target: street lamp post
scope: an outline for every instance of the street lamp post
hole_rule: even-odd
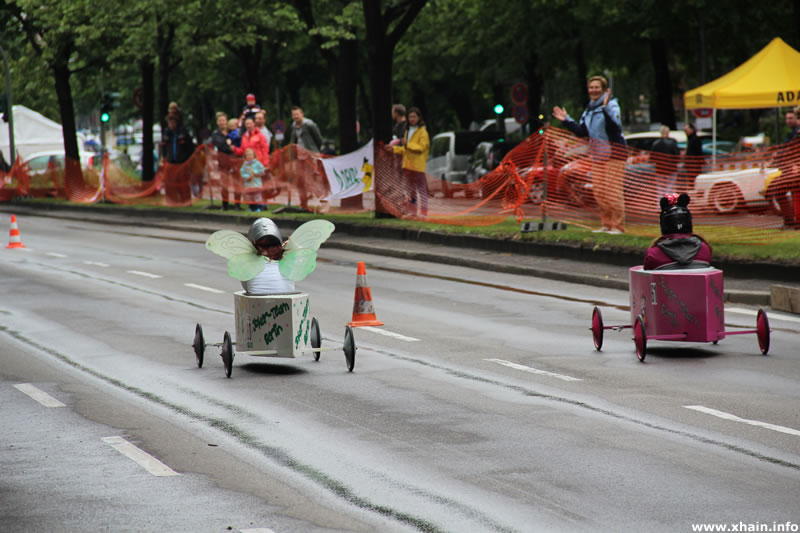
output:
[[[13,102],[11,90],[11,76],[6,53],[0,45],[0,53],[2,56],[5,70],[6,90],[6,99],[8,111],[7,116],[9,132],[10,153],[9,164],[13,166],[15,159],[15,145],[13,119]]]

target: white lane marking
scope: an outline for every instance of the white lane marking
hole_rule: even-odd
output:
[[[69,256],[55,252],[47,252],[46,255],[59,258],[66,258]]]
[[[115,449],[141,466],[154,476],[177,476],[178,474],[167,466],[155,458],[119,436],[103,437],[102,441],[110,445]]]
[[[134,270],[127,270],[128,273],[153,279],[161,278],[162,276],[155,274]]]
[[[800,436],[800,431],[794,429],[755,420],[744,419],[732,414],[698,405],[684,406],[683,407],[701,412],[724,419],[732,421],[739,422],[772,430],[796,436]]]
[[[66,405],[43,391],[32,385],[27,383],[15,384],[14,387],[46,407],[63,407]]]
[[[770,320],[774,319],[787,321],[798,322],[800,323],[800,317],[792,316],[771,311],[768,311],[768,319]],[[726,306],[725,311],[727,312],[731,312],[753,316],[757,316],[757,311],[748,309],[740,308],[727,308]]]
[[[226,292],[221,290],[220,290],[191,283],[185,283],[184,285],[188,287],[197,289],[213,293],[221,293]]]
[[[552,377],[566,381],[583,381],[582,379],[537,369],[523,365],[500,359],[485,359],[485,361],[493,362],[514,369],[535,374]]]
[[[380,334],[386,336],[410,342],[419,341],[421,340],[419,339],[407,336],[397,333],[370,326],[359,326],[359,329],[365,330]]]
[[[103,267],[109,267],[110,265],[105,263],[92,261],[83,261],[84,264],[87,265]]]
[[[242,529],[241,528],[240,533],[275,533],[274,530],[267,528],[252,528],[250,529]]]

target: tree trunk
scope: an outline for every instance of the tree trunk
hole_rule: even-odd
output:
[[[537,129],[542,125],[542,120],[538,118],[541,113],[541,104],[544,81],[538,70],[538,59],[534,51],[531,50],[525,65],[528,93],[527,105],[529,116],[528,125],[529,123],[532,132]]]
[[[61,120],[65,157],[65,168],[64,183],[66,189],[71,186],[78,187],[83,186],[83,180],[77,136],[73,102],[70,83],[70,77],[71,73],[68,65],[69,53],[65,52],[57,58],[53,67],[53,72],[55,79],[55,86]]]
[[[668,63],[666,44],[663,39],[655,39],[650,41],[650,45],[651,57],[654,71],[656,95],[656,116],[653,118],[672,129],[676,129],[675,113],[672,95],[672,87]]]
[[[153,128],[154,124],[153,115],[155,102],[154,83],[155,68],[151,59],[141,61],[142,93],[142,125],[143,129],[142,150],[142,181],[151,181],[154,177],[154,151]]]

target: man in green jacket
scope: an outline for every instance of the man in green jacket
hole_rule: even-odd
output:
[[[289,144],[295,144],[312,152],[319,153],[323,140],[318,127],[311,119],[305,118],[301,106],[292,106],[292,117],[293,121],[289,137]]]

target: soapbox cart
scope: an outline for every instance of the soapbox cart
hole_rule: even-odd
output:
[[[723,272],[712,267],[671,270],[643,270],[642,265],[629,268],[629,285],[631,324],[605,326],[599,307],[593,307],[591,327],[595,349],[602,349],[604,329],[620,330],[633,327],[633,338],[638,359],[643,363],[646,356],[647,342],[651,340],[694,342],[710,342],[715,344],[727,336],[755,333],[762,354],[767,355],[770,342],[770,331],[767,313],[762,309],[757,310],[756,329],[731,331],[725,331],[723,287]]]
[[[318,321],[309,315],[310,306],[309,295],[302,293],[297,293],[257,296],[247,294],[243,291],[234,293],[236,336],[235,347],[230,334],[225,330],[222,343],[206,343],[201,325],[197,323],[193,345],[198,367],[202,368],[206,346],[217,346],[222,348],[220,353],[227,378],[231,376],[233,361],[237,352],[246,355],[263,357],[296,358],[302,353],[312,353],[315,361],[319,360],[322,351],[338,349],[333,347],[321,347],[321,336]],[[354,367],[356,348],[353,332],[351,326],[345,326],[343,349],[348,371],[352,372]]]

